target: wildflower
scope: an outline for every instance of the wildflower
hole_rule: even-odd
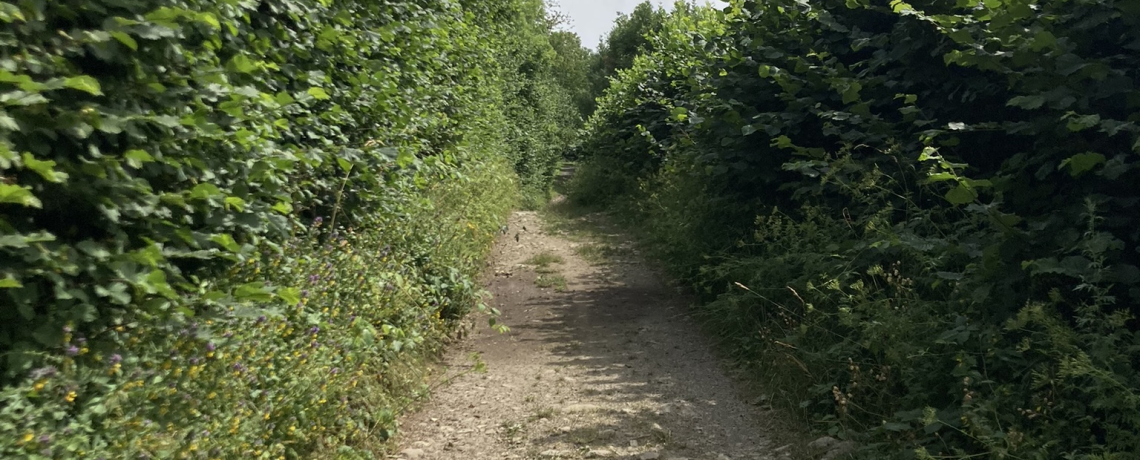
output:
[[[330,373],[333,375],[335,375],[339,373],[339,367],[335,367],[331,369]]]
[[[208,352],[212,352],[216,350],[216,345],[211,342],[206,344],[206,349]]]
[[[110,362],[112,365],[120,363],[122,361],[122,357],[121,355],[116,353],[117,354],[113,354],[110,358]]]
[[[73,403],[77,397],[77,393],[74,391],[69,391],[67,395],[64,397],[65,401],[69,403]]]
[[[43,380],[39,380],[33,385],[33,389],[38,392],[42,390],[45,386],[47,381]]]
[[[309,330],[310,334],[316,334],[319,332],[320,328],[316,326],[314,326]]]
[[[76,356],[80,353],[80,349],[77,346],[73,345],[66,350],[66,354],[69,356]]]
[[[45,435],[40,436],[39,441],[42,444],[46,444],[50,443],[51,439],[51,437],[50,436],[45,434]]]

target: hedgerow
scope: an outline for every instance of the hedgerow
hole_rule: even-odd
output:
[[[0,458],[258,458],[365,457],[396,429],[395,417],[423,382],[416,363],[433,351],[464,315],[482,304],[476,278],[487,250],[523,183],[541,190],[557,164],[557,149],[527,150],[555,138],[569,139],[572,103],[548,70],[549,32],[541,2],[522,0],[479,2],[312,0],[259,1],[195,0],[0,2],[0,431]],[[524,98],[521,83],[541,94]],[[516,62],[502,63],[500,56],[520,56]]]
[[[1133,2],[1093,0],[1046,2],[1027,0],[937,2],[736,0],[723,10],[701,9],[671,15],[648,52],[612,84],[589,123],[581,154],[589,159],[575,188],[578,199],[630,208],[651,247],[706,298],[699,314],[731,343],[734,355],[781,382],[786,406],[810,416],[821,430],[858,441],[862,458],[1134,458],[1140,451],[1140,322],[1140,240],[1135,212],[1140,146],[1137,81],[1140,11]]]

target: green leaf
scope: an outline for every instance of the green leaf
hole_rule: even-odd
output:
[[[970,203],[974,201],[977,197],[976,193],[963,184],[959,184],[957,187],[949,191],[944,197],[951,203],[956,205]]]
[[[196,16],[197,20],[204,23],[208,25],[215,30],[221,30],[221,25],[219,21],[215,15],[211,13],[201,13]]]
[[[10,276],[4,278],[0,278],[0,289],[17,288],[24,287],[18,280]]]
[[[228,251],[235,253],[240,252],[241,247],[236,242],[232,236],[228,234],[219,234],[211,237],[210,240],[218,244],[224,248]]]
[[[274,205],[271,209],[281,214],[286,215],[292,213],[293,209],[292,205],[287,202],[279,202]]]
[[[890,4],[893,12],[898,13],[903,13],[911,11],[914,11],[914,7],[909,4],[900,0],[893,0]]]
[[[212,184],[206,183],[202,183],[195,186],[191,191],[188,198],[195,199],[200,199],[207,200],[220,197],[223,195],[219,188]]]
[[[125,46],[133,50],[137,51],[138,47],[137,41],[128,34],[124,32],[118,31],[114,31],[109,33],[110,35]]]
[[[263,283],[254,282],[241,285],[235,289],[233,294],[236,299],[240,301],[267,302],[272,300],[273,296]]]
[[[7,23],[11,23],[17,20],[22,21],[27,21],[23,13],[18,6],[4,2],[0,2],[0,21]]]
[[[24,153],[22,156],[24,167],[35,172],[49,182],[58,183],[62,183],[68,178],[68,174],[55,171],[56,162],[51,160],[38,160],[29,153]]]
[[[341,169],[346,173],[350,171],[353,167],[352,163],[346,159],[338,157],[336,160]]]
[[[1007,102],[1007,106],[1018,107],[1029,110],[1037,109],[1043,106],[1046,101],[1045,97],[1041,96],[1018,96],[1011,99]]]
[[[287,303],[291,305],[295,305],[301,302],[300,289],[291,287],[287,288],[278,289],[277,296]]]
[[[125,152],[123,155],[129,166],[136,168],[141,168],[143,164],[155,161],[154,157],[144,150],[135,149]]]
[[[1067,127],[1071,132],[1078,132],[1090,128],[1099,124],[1101,120],[1100,116],[1096,114],[1088,115],[1081,115],[1072,114],[1065,116],[1069,120]]]
[[[12,203],[22,205],[26,207],[38,208],[42,208],[42,202],[32,194],[30,188],[7,184],[0,183],[0,203]]]
[[[861,84],[857,82],[853,82],[848,86],[846,87],[842,93],[842,102],[845,104],[849,104],[858,100],[859,100],[860,94],[861,89],[863,88]]]
[[[317,87],[312,87],[306,92],[311,96],[319,100],[326,100],[332,98],[323,88]]]
[[[227,68],[234,72],[250,74],[259,69],[255,62],[248,57],[240,54],[231,59],[227,65]]]
[[[1075,155],[1062,161],[1058,168],[1060,170],[1067,166],[1069,167],[1071,176],[1076,177],[1085,172],[1090,171],[1098,165],[1105,163],[1107,159],[1105,155],[1094,152],[1088,152]]]
[[[396,161],[397,165],[402,168],[406,167],[414,163],[416,157],[409,151],[405,149],[400,151],[397,156]]]
[[[93,95],[99,96],[103,95],[99,82],[95,78],[88,76],[78,76],[65,79],[64,86],[70,88],[86,92]]]
[[[230,196],[225,198],[224,202],[227,206],[238,210],[239,211],[245,211],[246,202],[242,199],[234,196]]]

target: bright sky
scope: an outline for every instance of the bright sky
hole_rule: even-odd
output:
[[[570,17],[569,30],[576,32],[582,39],[583,46],[592,49],[596,49],[601,37],[610,31],[614,21],[619,13],[629,13],[644,0],[556,0],[559,10]],[[659,5],[672,9],[673,0],[650,0]],[[722,4],[723,2],[712,0],[713,4]]]

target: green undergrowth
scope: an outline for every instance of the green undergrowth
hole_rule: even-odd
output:
[[[939,1],[736,1],[722,9],[700,8],[672,13],[646,53],[614,80],[588,124],[568,198],[580,207],[602,207],[637,231],[646,249],[702,298],[697,314],[737,361],[770,384],[773,402],[802,415],[817,431],[857,442],[856,457],[871,459],[1131,459],[1140,454],[1140,240],[1135,212],[1140,145],[1135,43],[1140,12],[1131,2]]]
[[[486,310],[477,277],[508,212],[534,190],[549,190],[564,146],[574,144],[581,115],[554,67],[565,47],[540,0],[452,1],[287,0],[264,2],[214,0],[0,2],[0,339],[0,459],[228,459],[375,458],[398,428],[397,418],[426,388],[425,366],[469,313]]]

